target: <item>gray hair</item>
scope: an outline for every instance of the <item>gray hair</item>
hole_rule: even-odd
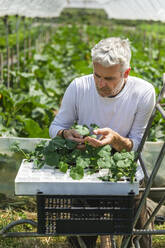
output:
[[[130,67],[131,53],[130,44],[128,39],[122,39],[118,37],[110,37],[112,38],[107,38],[102,40],[92,48],[91,53],[92,57],[92,61],[100,64],[105,67],[109,67],[115,65],[120,64],[122,72],[123,72]]]

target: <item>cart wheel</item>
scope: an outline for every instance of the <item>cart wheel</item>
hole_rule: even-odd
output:
[[[160,225],[164,224],[165,220],[165,217],[163,216],[156,216],[155,219],[154,224]]]

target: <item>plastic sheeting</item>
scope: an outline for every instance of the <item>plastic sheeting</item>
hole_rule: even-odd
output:
[[[68,3],[66,7],[69,8],[87,8],[91,9],[89,8],[96,9],[105,9],[106,4],[109,5],[110,1],[106,0],[101,0],[103,1],[99,0],[68,0]]]
[[[154,166],[158,158],[159,154],[164,142],[162,141],[158,141],[160,142],[145,142],[145,144],[143,148],[142,157],[145,165],[149,174],[149,176],[152,172]],[[152,187],[165,187],[165,155],[157,174],[153,183]],[[165,192],[154,192],[150,193],[150,195],[151,198],[156,201],[159,201],[164,193]]]
[[[0,153],[3,154],[11,155],[13,152],[11,151],[11,147],[14,142],[18,143],[21,148],[26,150],[28,151],[32,151],[36,148],[34,147],[43,140],[49,141],[51,139],[35,138],[28,138],[12,137],[0,137]]]
[[[68,6],[72,8],[100,8],[104,9],[108,16],[108,18],[121,19],[144,20],[165,21],[165,1],[163,0],[108,0],[90,0],[68,0]]]
[[[157,21],[159,20],[164,22],[165,20],[165,1],[163,0],[123,0],[125,1],[119,0],[110,0],[105,9],[107,13],[109,18],[126,19],[152,20]]]
[[[0,0],[0,16],[11,15],[16,15],[30,17],[35,18],[33,17],[49,18],[54,17],[58,17],[63,9],[66,5],[67,4],[66,0]]]
[[[138,19],[145,20],[153,20],[155,21],[159,20],[165,22],[165,0],[0,0],[0,16],[11,15],[17,15],[29,17],[40,17],[45,18],[50,17],[55,17],[59,16],[63,8],[87,8],[100,9],[104,9],[107,14],[109,18],[120,19],[130,19],[134,20]]]
[[[149,174],[150,175],[153,169],[153,165],[155,164],[159,154],[164,142],[162,141],[158,141],[160,142],[145,142],[145,144],[143,148],[143,152],[142,155],[144,162],[145,165]],[[161,187],[165,187],[165,156],[161,165],[157,176],[157,180],[155,181],[154,185],[158,185],[158,183]]]

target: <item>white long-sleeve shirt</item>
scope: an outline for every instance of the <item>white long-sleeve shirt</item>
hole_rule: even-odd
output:
[[[83,76],[74,80],[68,87],[64,95],[61,106],[60,110],[51,124],[49,131],[51,138],[55,137],[60,129],[69,129],[76,120],[79,125],[86,124],[89,128],[91,123],[97,124],[101,128],[109,127],[121,135],[121,136],[130,138],[133,142],[133,150],[137,150],[137,149],[142,137],[148,121],[155,104],[155,91],[153,86],[148,82],[139,78],[130,76],[128,78],[124,88],[122,90],[117,96],[111,98],[105,97],[100,96],[97,91],[95,85],[93,74],[89,75]]]

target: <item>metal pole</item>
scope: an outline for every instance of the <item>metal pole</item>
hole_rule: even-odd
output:
[[[48,31],[46,31],[46,38],[45,36],[46,40],[46,43],[48,43]]]
[[[27,32],[26,27],[26,21],[25,16],[22,17],[23,19],[24,33],[23,31],[24,35],[24,63],[26,59],[26,30]]]
[[[165,73],[163,73],[163,86],[158,97],[157,105],[159,102],[160,104],[160,100],[161,102],[162,98],[165,98]]]
[[[143,37],[143,44],[142,42],[143,46],[143,51],[145,51],[146,38],[146,32],[144,30]]]
[[[32,21],[31,21],[28,28],[28,58],[31,58],[31,27]]]
[[[79,244],[81,248],[87,248],[87,247],[84,241],[81,237],[82,236],[77,236],[77,239]]]
[[[35,37],[35,49],[37,54],[38,52],[38,18],[36,16],[35,21],[37,28],[37,37]],[[36,35],[35,34],[35,36],[36,36]]]
[[[157,110],[161,113],[162,116],[165,120],[165,110],[160,106],[162,105],[158,104],[156,106]]]
[[[140,245],[139,240],[134,240],[133,243],[135,244],[135,248],[141,248]]]
[[[134,221],[134,224],[135,226],[140,215],[143,204],[144,205],[146,198],[148,195],[154,179],[160,167],[162,161],[164,157],[165,151],[165,143],[164,143],[161,150],[160,154],[157,160],[153,170],[147,184],[145,192],[143,194],[137,210]],[[131,236],[129,236],[131,235],[127,236],[125,240],[123,241],[122,248],[126,248],[130,240]]]
[[[50,237],[61,236],[61,234],[53,234],[55,233],[49,234],[40,234],[36,232],[9,232],[1,233],[0,231],[0,237],[4,237],[2,238],[9,237]],[[146,234],[153,235],[165,235],[165,231],[164,229],[158,230],[155,229],[153,230],[135,229],[137,230],[133,230],[133,235],[148,235]],[[69,234],[65,234],[64,232],[63,236],[72,236]],[[92,235],[96,235],[95,233]],[[140,248],[144,248],[146,247],[142,247]]]
[[[158,39],[158,52],[157,59],[159,62],[160,56],[161,46],[162,40],[160,39]]]
[[[165,192],[165,187],[161,187],[163,188],[150,188],[150,192]],[[139,192],[144,192],[146,188],[139,188]]]
[[[149,34],[149,60],[152,60],[152,39],[153,39],[151,34],[150,36]]]
[[[13,69],[14,61],[13,57],[14,53],[13,54],[13,49],[11,47],[10,52],[10,58],[11,56],[10,61],[10,65],[11,71]]]
[[[10,47],[8,47],[8,57],[7,70],[8,74],[7,72],[7,84],[8,82],[7,86],[9,89],[10,85]]]
[[[156,108],[154,108],[148,123],[144,133],[141,141],[139,146],[137,150],[137,154],[135,160],[136,163],[139,158],[140,154],[142,150],[147,137],[149,133],[149,131],[152,125],[153,120],[154,120],[156,112]],[[143,170],[143,167],[142,168]],[[145,175],[145,172],[144,173]]]
[[[1,78],[1,83],[3,83],[3,53],[0,53],[0,64]]]
[[[20,20],[17,14],[16,17],[16,44],[17,58],[17,68],[18,72],[20,68],[19,55],[19,28]]]
[[[156,229],[151,230],[139,229],[141,230],[137,229],[135,230],[133,230],[133,235],[148,235],[146,234],[153,235],[165,235],[165,230],[164,229],[160,230],[154,230]]]
[[[4,22],[6,30],[6,42],[7,56],[7,86],[9,89],[10,85],[9,70],[9,41],[8,37],[9,33],[8,24],[8,16],[5,16],[3,20],[4,20]]]
[[[114,239],[114,235],[110,235],[111,244],[112,248],[116,248],[116,243]]]
[[[164,204],[165,200],[165,193],[164,195],[157,206],[152,213],[150,217],[145,224],[143,228],[146,229],[149,225],[158,212],[162,205]],[[139,237],[135,238],[135,243],[137,241],[138,242],[140,240],[141,236],[137,236]]]
[[[148,181],[149,177],[147,170],[146,170],[144,162],[142,158],[141,153],[139,155],[139,160],[143,170],[145,178],[145,183]]]
[[[36,38],[35,45],[36,53],[38,53],[38,40]]]

